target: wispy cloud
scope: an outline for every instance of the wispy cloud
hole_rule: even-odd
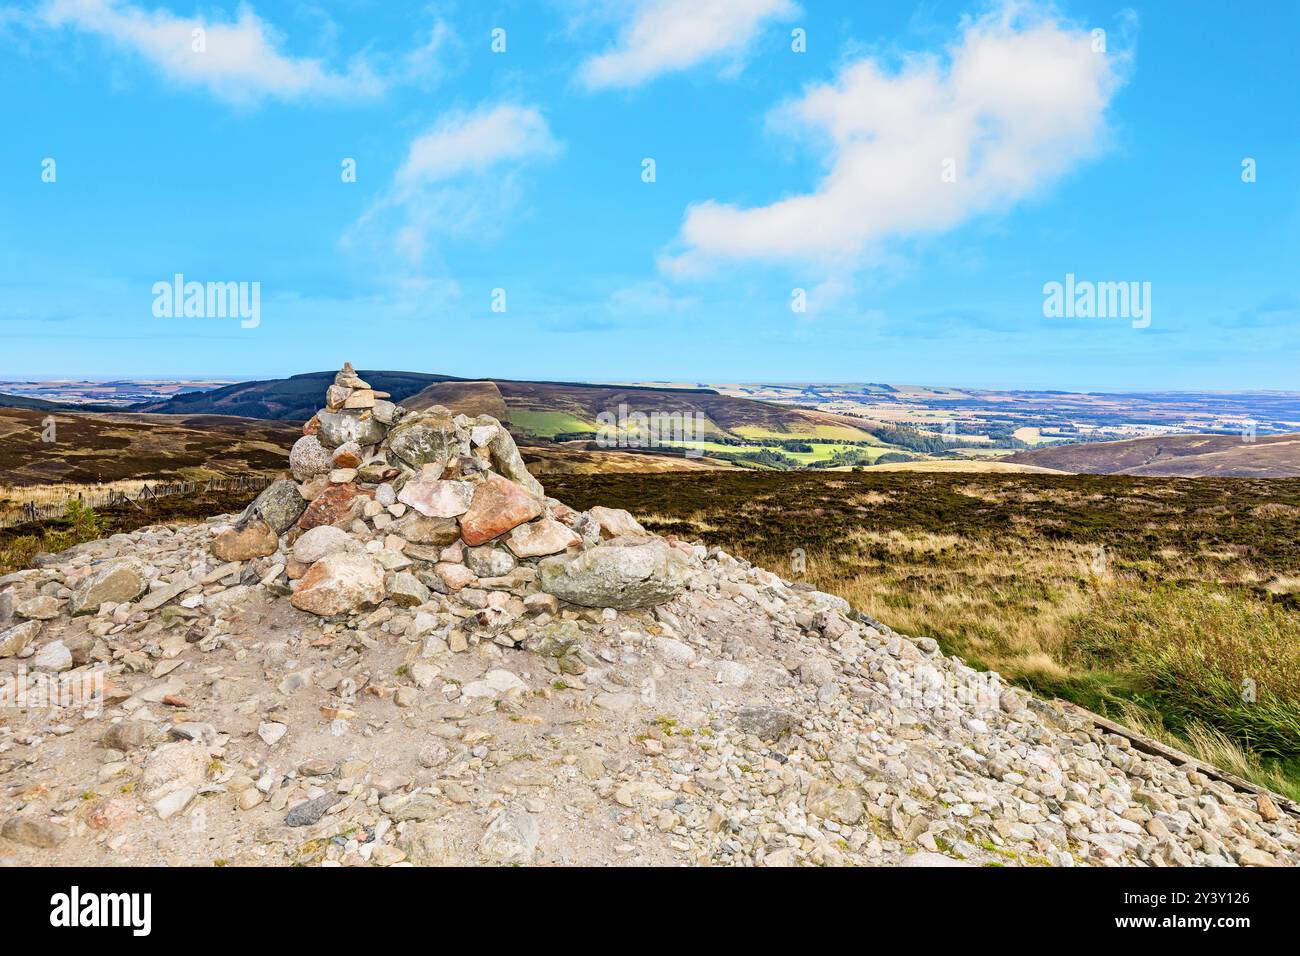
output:
[[[618,43],[611,49],[584,61],[580,71],[581,80],[590,88],[633,87],[669,72],[684,70],[706,61],[729,57],[734,60],[742,58],[765,21],[790,19],[800,11],[791,0],[641,0],[635,7],[623,27]]]
[[[438,236],[491,235],[507,218],[506,214],[521,198],[520,174],[528,162],[557,155],[564,147],[553,136],[542,113],[534,107],[511,104],[500,104],[446,114],[412,141],[390,187],[342,238],[344,248],[377,243],[396,255],[405,269],[422,266],[431,239]]]
[[[345,99],[365,99],[382,94],[385,84],[362,58],[354,58],[343,73],[329,68],[319,59],[290,56],[281,50],[281,37],[249,7],[242,7],[233,21],[202,15],[181,18],[164,9],[151,9],[115,0],[51,0],[38,9],[31,23],[56,28],[68,28],[103,38],[117,48],[133,53],[159,69],[169,80],[205,89],[225,100],[240,103],[255,102],[267,98],[291,100],[313,97]]]
[[[812,192],[745,209],[711,200],[688,208],[674,252],[660,262],[670,272],[689,273],[726,260],[813,262],[831,271],[856,268],[894,239],[949,230],[978,214],[1005,209],[1056,180],[1102,146],[1106,111],[1127,70],[1124,53],[1097,51],[1089,31],[1064,24],[1044,11],[1015,2],[968,23],[945,57],[917,54],[895,72],[869,56],[848,64],[833,83],[813,86],[768,117],[775,130],[802,135],[826,149],[828,172]]]
[[[535,108],[506,104],[471,112],[456,112],[444,116],[430,129],[415,139],[410,146],[407,158],[397,177],[400,184],[409,186],[440,181],[465,173],[479,172],[504,162],[554,154],[558,147],[542,114]]]

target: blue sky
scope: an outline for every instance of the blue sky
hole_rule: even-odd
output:
[[[342,364],[514,378],[692,381],[879,381],[1031,388],[1296,388],[1300,357],[1300,120],[1298,116],[1300,4],[1266,0],[1239,14],[1207,2],[877,3],[780,0],[560,0],[524,3],[217,3],[45,0],[0,6],[0,68],[6,133],[0,148],[0,377],[270,377]],[[1151,283],[1150,326],[1136,329],[1127,318],[1045,318],[1043,286],[1070,273],[1085,281]],[[180,273],[193,282],[260,282],[260,320],[154,315],[154,285]],[[1242,160],[1255,161],[1256,181],[1243,183]],[[355,160],[356,182],[343,182],[344,160]]]

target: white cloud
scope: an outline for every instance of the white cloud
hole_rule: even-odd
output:
[[[442,79],[451,47],[460,48],[460,39],[448,24],[440,19],[435,19],[431,27],[416,35],[418,45],[403,56],[397,69],[399,80],[427,89]]]
[[[642,0],[623,30],[618,45],[613,49],[589,59],[581,66],[581,79],[590,88],[635,86],[664,73],[689,68],[701,62],[723,56],[740,56],[747,49],[764,21],[788,19],[800,10],[791,0]]]
[[[914,56],[893,73],[869,57],[847,65],[833,83],[815,86],[768,117],[776,130],[810,133],[827,148],[828,170],[813,192],[747,209],[710,200],[687,209],[675,254],[660,261],[669,272],[688,273],[722,260],[808,261],[838,268],[856,266],[892,239],[948,230],[978,214],[1007,208],[1052,182],[1100,148],[1105,130],[1104,113],[1122,81],[1127,62],[1122,54],[1093,52],[1090,32],[1064,25],[1051,16],[1012,2],[996,12],[966,23],[963,35],[942,57]],[[943,181],[944,160],[954,162],[956,182]]]
[[[384,84],[361,59],[353,60],[346,73],[332,72],[319,59],[291,57],[279,51],[276,32],[248,7],[241,7],[235,20],[226,22],[200,15],[191,18],[179,17],[163,9],[150,10],[115,0],[51,0],[40,10],[39,19],[50,27],[69,27],[99,36],[146,59],[174,81],[207,88],[219,97],[236,102],[256,101],[266,97],[289,100],[308,97],[364,98],[382,94]]]
[[[564,148],[552,135],[544,116],[534,107],[505,104],[448,114],[411,142],[405,160],[387,190],[341,238],[344,249],[364,247],[378,250],[385,263],[401,274],[424,266],[433,238],[462,237],[475,240],[490,238],[512,221],[511,213],[522,199],[521,174],[528,162],[556,155]]]
[[[406,162],[397,175],[400,183],[430,182],[449,178],[465,172],[481,170],[504,161],[555,154],[558,147],[543,116],[536,109],[514,105],[501,105],[489,110],[450,114],[411,143]]]

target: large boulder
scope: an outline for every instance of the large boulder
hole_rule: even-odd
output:
[[[490,474],[477,484],[470,507],[460,519],[462,536],[468,545],[473,546],[483,544],[540,515],[543,510],[543,502],[519,484],[498,474]]]
[[[95,613],[104,602],[122,603],[135,600],[148,589],[149,580],[142,565],[130,560],[111,562],[100,567],[80,582],[72,596],[70,608],[73,615]]]
[[[321,444],[327,448],[331,449],[349,442],[355,442],[360,446],[372,445],[384,440],[385,427],[373,417],[341,412],[319,411],[316,416],[319,424],[316,434]]]
[[[684,554],[659,540],[630,539],[593,547],[572,557],[560,556],[545,559],[539,565],[539,582],[542,590],[572,604],[589,607],[625,609],[652,606],[669,601],[685,588],[689,573],[689,563]]]
[[[306,435],[297,440],[291,449],[289,458],[291,471],[296,479],[301,482],[328,473],[331,468],[331,454],[321,443],[316,435]]]
[[[289,529],[299,518],[307,506],[295,482],[289,479],[279,479],[263,490],[245,511],[245,517],[259,517],[278,535]]]
[[[378,561],[366,554],[336,553],[328,555],[317,562],[307,571],[291,598],[291,603],[299,609],[323,616],[340,614],[379,604],[385,598],[384,568]]]
[[[388,445],[391,452],[415,470],[429,463],[445,463],[462,454],[468,454],[467,441],[462,438],[450,413],[439,405],[427,410],[404,417],[388,434]]]
[[[216,558],[224,562],[238,562],[271,555],[275,553],[278,547],[278,536],[267,523],[259,518],[252,518],[220,532],[212,542],[211,551]]]

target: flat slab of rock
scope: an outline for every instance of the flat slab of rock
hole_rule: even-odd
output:
[[[552,518],[544,517],[516,527],[507,535],[506,544],[517,557],[537,557],[556,554],[581,543],[581,539],[574,531]]]
[[[401,606],[408,607],[418,606],[428,601],[431,595],[429,589],[424,585],[411,573],[403,571],[394,575],[391,584],[388,589],[388,594],[395,603]]]
[[[73,666],[73,658],[70,649],[61,641],[54,641],[41,648],[31,659],[33,669],[40,671],[60,672],[70,670]]]
[[[493,699],[513,693],[522,693],[528,690],[527,685],[514,673],[500,668],[491,670],[480,680],[465,684],[462,689],[462,696],[469,699],[482,698]]]
[[[189,589],[192,585],[186,582],[163,585],[150,591],[138,601],[137,608],[142,611],[151,611],[157,609]]]
[[[102,603],[110,601],[120,603],[134,600],[147,590],[149,580],[141,564],[129,560],[109,563],[99,568],[83,580],[77,587],[71,600],[70,611],[76,615],[96,612]]]
[[[17,603],[14,609],[17,616],[31,620],[52,620],[60,615],[61,603],[51,595],[39,595]]]
[[[454,518],[432,518],[417,514],[411,514],[393,527],[393,531],[409,542],[434,547],[443,548],[457,541],[460,536],[460,526]]]
[[[613,538],[629,535],[647,535],[646,531],[627,510],[597,506],[593,506],[587,513],[591,520],[599,527],[602,538]]]
[[[0,658],[16,656],[22,652],[39,634],[42,626],[40,621],[34,620],[22,623],[0,632]]]
[[[37,848],[47,849],[56,847],[67,839],[69,832],[66,828],[55,823],[28,815],[20,815],[8,819],[0,830],[0,836],[15,843]]]
[[[357,546],[353,538],[346,532],[331,525],[322,525],[307,530],[293,544],[293,558],[301,563],[311,565],[330,554],[352,550]]]
[[[464,563],[475,574],[481,577],[495,577],[504,575],[515,569],[517,562],[514,556],[507,550],[491,545],[484,545],[464,550]]]
[[[971,863],[938,853],[920,850],[905,857],[899,865],[905,867],[971,867]]]
[[[661,541],[651,540],[630,544],[615,543],[593,547],[573,557],[559,556],[545,559],[538,565],[541,589],[569,603],[587,607],[625,609],[652,606],[670,601],[686,587],[690,565],[685,555]]]
[[[398,496],[398,501],[408,505],[423,516],[438,518],[454,518],[464,514],[469,510],[474,493],[474,485],[470,482],[440,479],[429,481],[418,479],[407,482]]]

